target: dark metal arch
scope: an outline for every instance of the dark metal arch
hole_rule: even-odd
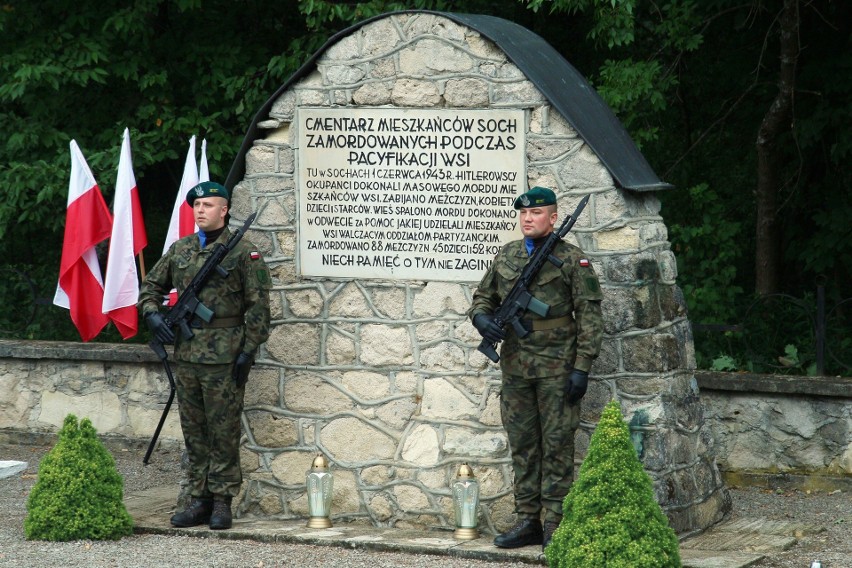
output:
[[[495,16],[417,10],[407,10],[382,14],[358,23],[335,34],[288,79],[256,113],[226,179],[225,185],[231,190],[243,177],[245,172],[245,156],[261,133],[258,124],[267,118],[273,103],[296,82],[314,70],[317,59],[330,47],[359,28],[377,20],[400,14],[413,13],[431,14],[444,17],[474,30],[495,43],[542,93],[554,108],[560,112],[595,153],[613,177],[619,186],[635,191],[652,191],[670,189],[671,185],[660,180],[612,111],[580,73],[539,35],[515,23]]]

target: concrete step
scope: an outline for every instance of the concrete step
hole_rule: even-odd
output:
[[[235,519],[232,529],[212,532],[207,526],[179,529],[170,527],[169,518],[174,512],[178,490],[176,486],[163,486],[125,496],[125,504],[134,521],[136,533],[175,534],[233,539],[252,539],[260,541],[348,547],[380,551],[437,554],[453,557],[541,565],[547,564],[540,546],[531,546],[514,549],[501,549],[494,546],[490,535],[467,541],[455,540],[450,530],[413,530],[374,527],[356,523],[340,523],[328,529],[307,529],[304,520],[275,520],[244,518]],[[795,544],[798,538],[826,530],[817,526],[794,522],[774,521],[758,518],[745,518],[722,523],[697,536],[685,539],[680,544],[683,568],[746,568],[759,562],[767,553],[786,550]]]

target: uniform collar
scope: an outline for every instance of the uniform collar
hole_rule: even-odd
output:
[[[227,230],[227,226],[223,225],[221,228],[211,231],[207,232],[199,230],[198,234],[200,247],[203,249],[209,244],[217,241]]]

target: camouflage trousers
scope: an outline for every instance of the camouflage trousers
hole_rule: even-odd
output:
[[[574,434],[580,422],[580,404],[570,407],[566,403],[560,412],[560,401],[563,397],[564,377],[553,377],[530,379],[504,375],[502,380],[501,413],[503,425],[507,433],[513,464],[515,510],[520,518],[539,518],[544,508],[544,521],[562,521],[562,503],[573,482],[574,454]]]
[[[243,406],[244,388],[238,389],[232,377],[232,365],[193,364],[181,362],[177,364],[176,387],[180,419],[189,463],[187,473],[189,494],[194,497],[208,498],[213,494],[235,497],[239,494],[242,481],[239,451],[241,432],[241,415]]]

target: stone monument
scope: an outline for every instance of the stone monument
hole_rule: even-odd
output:
[[[281,519],[308,517],[305,475],[318,451],[327,457],[335,477],[331,514],[333,521],[362,520],[381,527],[453,527],[451,482],[462,462],[470,465],[481,485],[481,529],[496,533],[513,523],[511,463],[499,415],[499,369],[475,349],[481,339],[465,317],[472,292],[500,244],[519,235],[512,198],[535,184],[556,189],[562,213],[590,194],[590,202],[568,239],[580,245],[595,261],[604,291],[605,337],[601,356],[593,366],[577,439],[578,464],[605,403],[619,400],[644,467],[654,480],[656,496],[678,534],[700,531],[721,519],[731,505],[717,469],[698,393],[691,331],[656,190],[665,190],[618,121],[580,75],[540,37],[510,22],[487,16],[409,11],[381,15],[338,33],[260,108],[225,184],[233,189],[232,214],[238,222],[254,210],[261,211],[249,237],[261,248],[273,272],[273,330],[247,388],[242,459],[246,481],[236,514]]]

